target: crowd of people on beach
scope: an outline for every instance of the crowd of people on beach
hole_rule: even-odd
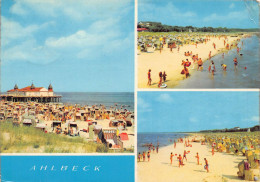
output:
[[[155,147],[152,143],[145,146],[148,146],[148,151],[143,151],[143,153],[139,152],[138,155],[138,162],[146,162],[146,156],[147,158],[147,162],[150,162],[151,158],[151,154],[158,154],[159,152],[159,142],[157,142],[156,151],[155,153]],[[170,153],[170,163],[172,166],[174,157],[176,157],[176,158],[178,162],[178,166],[179,168],[185,165],[184,162],[184,158],[187,163],[187,155],[190,154],[190,151],[186,150],[184,150],[183,155],[179,154],[173,154],[173,152]],[[191,147],[193,147],[192,146],[191,142],[195,142],[195,138],[190,141],[190,139],[185,137],[186,138],[178,138],[176,142],[176,140],[173,141],[174,149],[176,149],[177,145],[177,143],[184,143],[184,148]],[[204,168],[208,173],[209,171],[209,166],[208,161],[205,157],[204,159],[205,163]],[[195,158],[197,158],[197,165],[203,165],[200,163],[200,159],[199,154],[197,151]],[[201,142],[201,145],[205,145],[205,142]],[[152,150],[153,148],[153,152]]]
[[[247,180],[250,179],[258,179],[259,175],[259,170],[257,173],[257,169],[259,169],[260,154],[259,141],[259,137],[253,133],[249,135],[248,133],[240,133],[236,134],[233,133],[228,135],[226,134],[207,134],[203,137],[199,139],[195,137],[190,138],[186,137],[182,138],[178,138],[177,141],[173,139],[173,146],[175,151],[178,142],[181,148],[180,144],[184,144],[184,149],[183,154],[179,154],[172,152],[170,154],[170,159],[169,164],[172,165],[174,164],[174,159],[176,156],[177,162],[175,165],[180,168],[191,164],[187,163],[189,159],[188,155],[192,154],[190,150],[187,150],[188,147],[192,147],[193,142],[199,143],[202,145],[207,145],[211,150],[211,154],[214,158],[215,152],[222,153],[227,153],[235,155],[240,155],[245,156],[245,159],[241,161],[238,165],[239,170],[237,173],[238,176]],[[151,154],[154,155],[158,154],[159,150],[159,143],[157,143],[156,153],[155,150],[155,146],[151,143],[148,148],[147,155],[145,150],[142,155],[139,151],[138,158],[138,162],[145,162],[146,155],[148,159],[147,162],[151,162]],[[210,173],[209,166],[209,162],[207,158],[203,156],[204,162],[204,168],[207,173]],[[200,160],[201,157],[197,151],[195,155],[197,165],[202,165],[202,162]],[[153,151],[150,150],[153,148]]]
[[[188,78],[190,75],[190,69],[199,71],[203,71],[203,64],[206,60],[202,60],[202,58],[200,58],[198,54],[195,54],[191,51],[187,51],[183,53],[186,58],[186,61],[182,60],[181,65],[183,68],[180,73],[180,74],[184,75],[184,78]],[[236,41],[229,44],[228,41],[228,37],[225,35],[206,35],[206,37],[200,41],[193,42],[193,43],[196,47],[196,49],[199,43],[203,44],[203,43],[207,44],[211,39],[210,38],[212,37],[220,39],[223,38],[223,43],[226,49],[222,49],[222,58],[224,59],[225,52],[229,51],[233,48],[237,48],[237,54],[240,56],[244,55],[240,53],[241,50],[243,45],[243,41],[242,41],[238,38]],[[207,60],[209,60],[210,62],[208,69],[208,72],[214,77],[216,70],[215,62],[212,60],[213,54],[212,56],[212,51],[210,51]],[[167,86],[166,84],[162,84],[167,81],[166,76],[167,76],[166,71],[160,71],[159,74],[158,88],[166,88]],[[168,44],[168,48],[170,48],[171,52],[173,47],[171,42],[167,41],[167,37],[160,37],[160,52],[162,52],[163,46],[164,44]],[[149,69],[148,72],[148,79],[147,86],[151,86],[152,84],[152,80],[151,69]],[[233,60],[234,66],[234,70],[237,71],[238,62],[238,58],[236,56]],[[223,63],[220,64],[222,71],[225,71],[224,72],[228,71],[227,66],[227,64]],[[217,49],[216,43],[214,41],[212,44],[213,51]],[[177,46],[175,44],[174,48],[178,48],[178,53],[182,44],[181,44]],[[237,45],[239,41],[241,41],[241,45]],[[244,69],[248,69],[245,66]]]

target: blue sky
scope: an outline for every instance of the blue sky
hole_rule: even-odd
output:
[[[134,0],[75,0],[2,0],[1,31],[1,58],[2,62],[1,73],[1,91],[6,91],[13,88],[16,82],[20,88],[30,85],[33,79],[35,86],[42,86],[47,87],[51,81],[55,91],[71,91],[84,92],[97,91],[99,92],[134,91]]]
[[[174,132],[197,131],[211,129],[215,129],[232,128],[237,126],[242,128],[245,127],[251,127],[259,124],[259,92],[243,92],[239,91],[233,92],[234,91],[224,92],[205,92],[201,91],[197,92],[174,92],[170,92],[164,91],[162,92],[138,92],[138,104],[137,108],[138,114],[138,132]]]
[[[153,21],[160,22],[167,25],[180,26],[189,26],[202,27],[207,26],[216,27],[239,28],[259,28],[259,12],[258,3],[255,1],[231,0],[168,0],[139,0],[138,9],[138,21]]]

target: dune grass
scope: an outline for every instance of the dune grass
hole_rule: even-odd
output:
[[[79,137],[71,137],[63,135],[59,135],[52,133],[45,133],[42,131],[33,127],[23,126],[15,126],[10,122],[0,122],[0,152],[3,153],[92,153],[96,152],[101,153],[113,153],[113,150],[109,150],[106,146],[102,144],[98,144],[94,142],[87,141],[83,138]],[[127,150],[125,151],[119,151],[122,152],[134,152]]]

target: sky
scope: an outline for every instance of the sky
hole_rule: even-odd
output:
[[[201,91],[197,92],[187,91],[186,92],[174,91],[171,92],[165,91],[158,92],[154,91],[152,92],[138,92],[137,118],[138,120],[138,132],[187,132],[204,130],[215,129],[221,129],[237,127],[245,128],[246,127],[251,127],[259,124],[259,92],[223,91],[216,92],[216,91],[205,92]]]
[[[160,22],[163,24],[175,26],[181,26],[208,27],[216,27],[239,28],[259,28],[259,9],[257,1],[233,0],[168,0],[138,0],[138,21],[151,21]]]
[[[21,88],[29,85],[33,82],[36,87],[47,87],[51,83],[55,91],[62,92],[134,92],[134,0],[128,0],[54,0],[1,0],[1,91],[4,92],[13,88],[16,83]]]

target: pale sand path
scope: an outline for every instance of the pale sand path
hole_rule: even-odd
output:
[[[138,88],[158,88],[157,86],[159,81],[159,71],[166,71],[167,77],[167,81],[166,83],[168,87],[172,88],[176,86],[180,80],[185,79],[185,76],[180,74],[183,68],[181,64],[183,60],[189,59],[192,63],[189,69],[191,75],[194,70],[190,69],[194,66],[191,57],[184,56],[184,52],[191,51],[193,55],[197,53],[200,59],[201,57],[203,61],[207,61],[210,50],[212,56],[217,54],[221,52],[224,47],[224,38],[212,38],[206,43],[198,44],[197,48],[193,45],[185,45],[180,47],[179,54],[177,48],[173,49],[173,53],[165,46],[161,53],[158,51],[153,51],[151,48],[147,50],[154,53],[149,53],[139,52],[137,57],[138,59],[137,66],[138,70]],[[152,69],[151,75],[152,81],[152,85],[149,87],[147,85],[147,74],[149,69]],[[232,37],[228,36],[228,40],[227,43],[232,44],[236,40],[241,37]],[[213,46],[213,42],[217,45],[215,50]],[[197,70],[197,63],[195,67]],[[203,69],[208,69],[207,67]]]
[[[245,181],[238,178],[237,175],[236,176],[238,169],[237,164],[246,158],[242,156],[235,156],[231,154],[215,152],[215,156],[212,156],[210,148],[205,145],[201,145],[200,143],[191,142],[192,147],[188,147],[184,148],[184,143],[177,143],[176,149],[174,149],[173,145],[160,148],[158,154],[152,152],[150,162],[137,162],[137,176],[138,182],[178,182],[219,182],[226,181],[230,182],[241,181]],[[173,165],[170,165],[170,154],[171,152],[183,155],[184,149],[191,152],[187,156],[188,161],[186,162],[184,159],[184,166],[180,168],[178,166],[177,156],[174,156]],[[209,168],[210,172],[208,174],[204,168],[205,163],[203,158],[206,157],[209,163]],[[195,156],[198,151],[202,165],[197,165],[197,160]]]

